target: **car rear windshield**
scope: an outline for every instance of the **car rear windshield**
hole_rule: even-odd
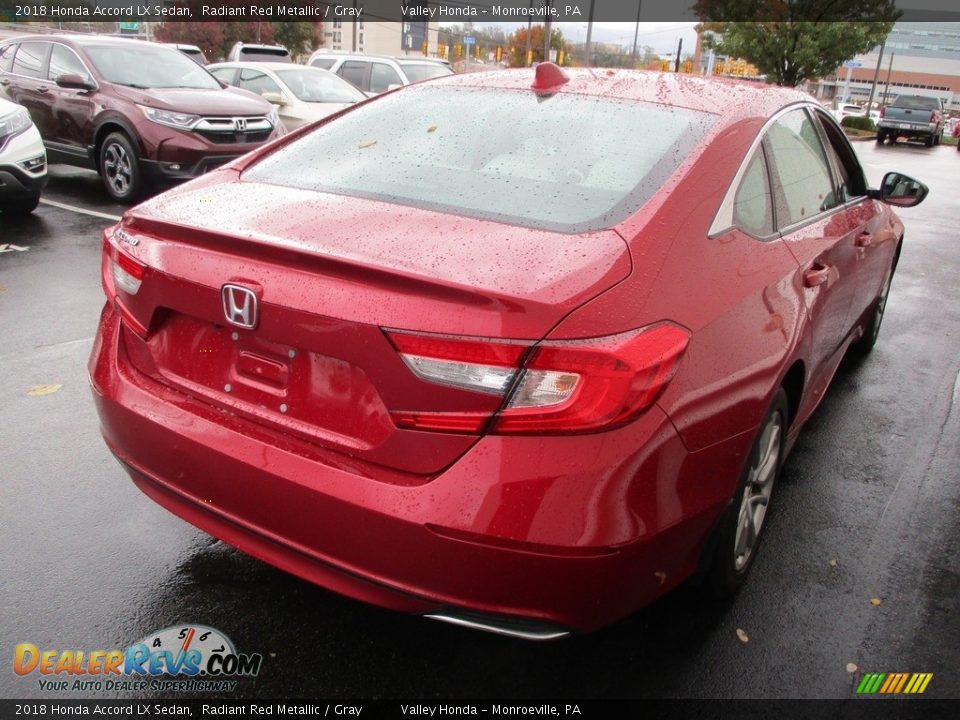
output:
[[[243,180],[385,201],[456,214],[564,232],[585,232],[615,225],[640,208],[672,174],[714,121],[713,115],[656,104],[563,93],[548,97],[524,90],[453,88],[427,84],[388,94],[320,127],[265,157],[244,173]]]
[[[901,96],[896,99],[892,106],[893,107],[903,108],[917,110],[940,110],[941,106],[940,101],[935,98],[919,96]]]
[[[220,90],[220,85],[206,70],[175,48],[132,42],[129,47],[115,45],[105,46],[85,46],[85,51],[102,77],[111,83],[139,88],[183,88]]]
[[[352,85],[336,75],[314,68],[299,66],[292,66],[288,68],[274,70],[276,74],[299,100],[306,102],[331,103],[350,103],[363,101],[367,97]]]
[[[289,52],[281,48],[276,49],[256,47],[249,48],[240,48],[238,60],[250,62],[256,61],[271,62],[292,62]]]
[[[411,83],[443,76],[452,75],[453,73],[452,69],[444,65],[437,63],[424,63],[398,62]]]

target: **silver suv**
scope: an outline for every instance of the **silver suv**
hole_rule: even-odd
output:
[[[402,86],[425,80],[453,74],[449,64],[439,60],[416,56],[393,57],[331,52],[323,50],[318,50],[312,54],[307,64],[331,71],[348,81],[367,94],[376,94]]]

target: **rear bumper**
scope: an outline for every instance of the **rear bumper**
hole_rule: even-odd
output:
[[[396,470],[377,474],[376,466],[359,466],[322,451],[304,452],[286,438],[270,439],[263,428],[213,409],[136,372],[126,360],[117,314],[107,305],[90,362],[91,380],[106,442],[143,492],[178,516],[254,557],[346,596],[402,611],[435,615],[471,627],[525,627],[545,636],[568,629],[592,630],[626,616],[683,580],[695,569],[701,545],[732,491],[721,478],[737,476],[738,448],[722,446],[688,455],[667,418],[656,407],[630,426],[598,436],[560,437],[485,437],[441,475],[398,483]]]

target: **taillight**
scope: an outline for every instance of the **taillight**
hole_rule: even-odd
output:
[[[131,295],[135,295],[140,289],[146,270],[146,266],[140,263],[114,246],[111,247],[112,275],[115,287]]]
[[[932,111],[931,114],[929,122],[931,123],[935,123],[936,121],[936,111]]]
[[[689,339],[688,331],[671,323],[662,323],[608,337],[573,341],[547,341],[534,346],[528,344],[410,334],[388,331],[388,335],[408,367],[422,380],[501,397],[503,401],[497,413],[404,411],[390,413],[398,427],[423,430],[475,433],[484,431],[502,434],[573,433],[609,429],[629,422],[651,406],[673,376]]]
[[[881,106],[879,112],[879,116],[881,119],[885,117],[885,106]]]

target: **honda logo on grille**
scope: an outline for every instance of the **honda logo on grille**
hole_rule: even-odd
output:
[[[245,132],[247,129],[247,118],[234,118],[235,130],[239,132]]]
[[[258,320],[258,300],[256,294],[253,290],[239,285],[225,284],[221,290],[225,318],[232,325],[246,329],[252,329],[256,327]]]

